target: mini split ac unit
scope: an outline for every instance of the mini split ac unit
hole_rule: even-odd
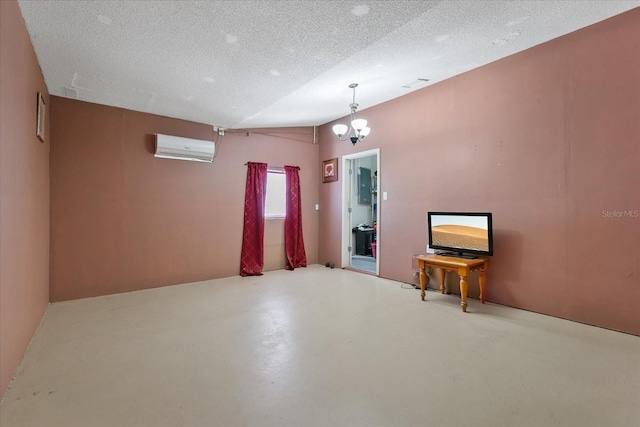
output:
[[[156,134],[156,148],[155,157],[173,159],[206,162],[212,162],[215,151],[215,144],[211,141],[200,140],[160,134]]]

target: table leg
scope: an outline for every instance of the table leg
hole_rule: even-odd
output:
[[[467,276],[460,275],[460,283],[461,303],[462,311],[466,313],[467,305],[467,301],[468,285]]]
[[[420,272],[419,276],[420,276],[421,296],[422,301],[426,300],[425,299],[426,278],[425,266],[423,265],[421,266],[420,267]]]
[[[481,269],[479,273],[479,279],[480,297],[481,303],[484,304],[485,302],[485,296],[486,278],[486,274],[485,269]]]
[[[441,268],[440,271],[440,290],[441,294],[444,294],[445,292],[445,280],[446,270]]]

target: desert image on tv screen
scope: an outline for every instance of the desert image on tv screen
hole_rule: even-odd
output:
[[[432,236],[433,244],[447,247],[485,251],[489,251],[488,231],[486,226],[482,227],[467,225],[447,223],[446,218],[438,218],[432,226]]]

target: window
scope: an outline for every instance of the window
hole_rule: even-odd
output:
[[[284,218],[286,213],[285,200],[286,185],[285,174],[283,171],[275,170],[267,170],[267,186],[265,206],[265,218]]]

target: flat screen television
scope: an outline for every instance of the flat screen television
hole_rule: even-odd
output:
[[[493,256],[492,214],[479,212],[428,212],[428,240],[430,248],[437,250],[436,254],[464,258],[477,258],[477,255],[486,256]]]

